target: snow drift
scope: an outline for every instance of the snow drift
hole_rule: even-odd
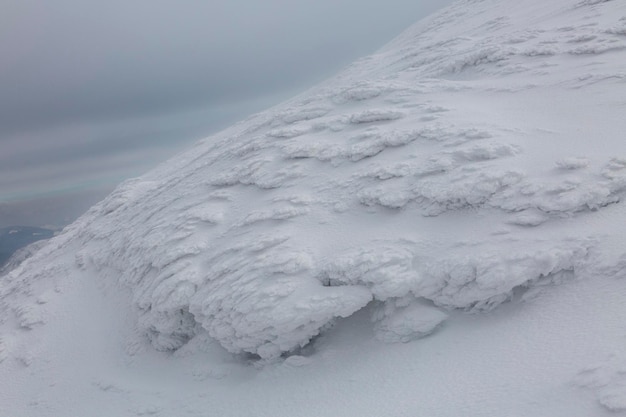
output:
[[[57,267],[95,269],[102,280],[114,280],[128,287],[141,314],[141,324],[158,349],[177,349],[194,336],[198,323],[231,352],[251,352],[267,358],[303,346],[335,317],[347,317],[374,300],[384,303],[412,295],[444,308],[491,308],[510,298],[513,290],[564,272],[589,266],[590,231],[571,228],[573,217],[598,217],[605,207],[618,202],[626,187],[626,161],[620,128],[598,137],[567,134],[599,103],[580,96],[580,89],[591,90],[601,81],[622,86],[625,75],[597,57],[626,47],[619,20],[603,27],[516,29],[514,20],[533,10],[525,3],[507,16],[485,22],[482,2],[468,2],[458,36],[448,13],[410,30],[378,54],[361,61],[334,80],[282,106],[255,117],[205,141],[143,177],[126,182],[69,228],[60,240],[79,248],[75,264]],[[4,280],[30,283],[45,256],[57,257],[57,251],[48,250]],[[567,117],[563,127],[536,118],[544,107],[558,106]],[[606,108],[605,118],[614,112],[615,123],[624,125],[622,108]],[[563,103],[545,103],[547,89],[560,93]],[[566,68],[557,68],[565,57],[577,63]],[[590,4],[575,4],[572,13]]]
[[[464,0],[410,29],[376,54],[358,61],[340,75],[286,103],[255,116],[205,140],[142,177],[128,181],[1,280],[0,297],[4,325],[32,329],[44,326],[55,303],[63,303],[54,286],[92,276],[107,288],[119,286],[130,294],[140,330],[158,350],[175,351],[206,333],[232,353],[249,353],[268,359],[299,350],[335,322],[367,307],[377,339],[388,342],[406,342],[432,333],[460,312],[490,311],[508,300],[529,301],[560,284],[599,277],[623,277],[626,227],[623,200],[626,190],[626,72],[626,4],[618,1],[552,1]],[[614,410],[626,410],[626,397],[610,381],[598,387],[603,405]],[[591,388],[596,380],[587,372],[578,382]]]

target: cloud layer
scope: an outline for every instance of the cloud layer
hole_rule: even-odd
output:
[[[356,0],[321,0],[317,2],[232,0],[174,2],[159,0],[88,2],[61,0],[53,2],[30,2],[7,0],[0,15],[0,130],[0,202],[15,201],[69,190],[86,189],[114,184],[129,176],[139,174],[190,142],[279,101],[327,77],[357,57],[372,52],[416,20],[452,0],[434,2],[403,0],[364,3]]]

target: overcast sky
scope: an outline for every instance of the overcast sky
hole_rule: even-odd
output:
[[[141,173],[193,142],[253,113],[288,98],[331,75],[359,57],[373,52],[413,23],[453,0],[325,0],[309,1],[287,0],[118,0],[96,1],[72,0],[3,0],[0,6],[0,213],[0,227],[7,222],[42,224],[56,221],[42,217],[41,201],[67,200],[72,207],[56,204],[69,220],[85,207],[75,204],[83,193],[89,205],[124,179]],[[31,214],[16,217],[15,210]],[[24,210],[30,205],[40,210]]]

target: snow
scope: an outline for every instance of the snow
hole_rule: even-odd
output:
[[[202,141],[144,176],[125,182],[62,233],[16,261],[0,279],[0,402],[7,415],[97,415],[344,416],[361,415],[600,416],[626,413],[626,302],[625,204],[626,184],[625,100],[626,4],[616,1],[462,0],[410,28],[384,48],[310,91]]]

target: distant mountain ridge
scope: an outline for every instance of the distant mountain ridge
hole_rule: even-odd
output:
[[[0,267],[19,249],[37,241],[50,238],[54,235],[54,231],[40,227],[26,226],[12,226],[0,228]]]

